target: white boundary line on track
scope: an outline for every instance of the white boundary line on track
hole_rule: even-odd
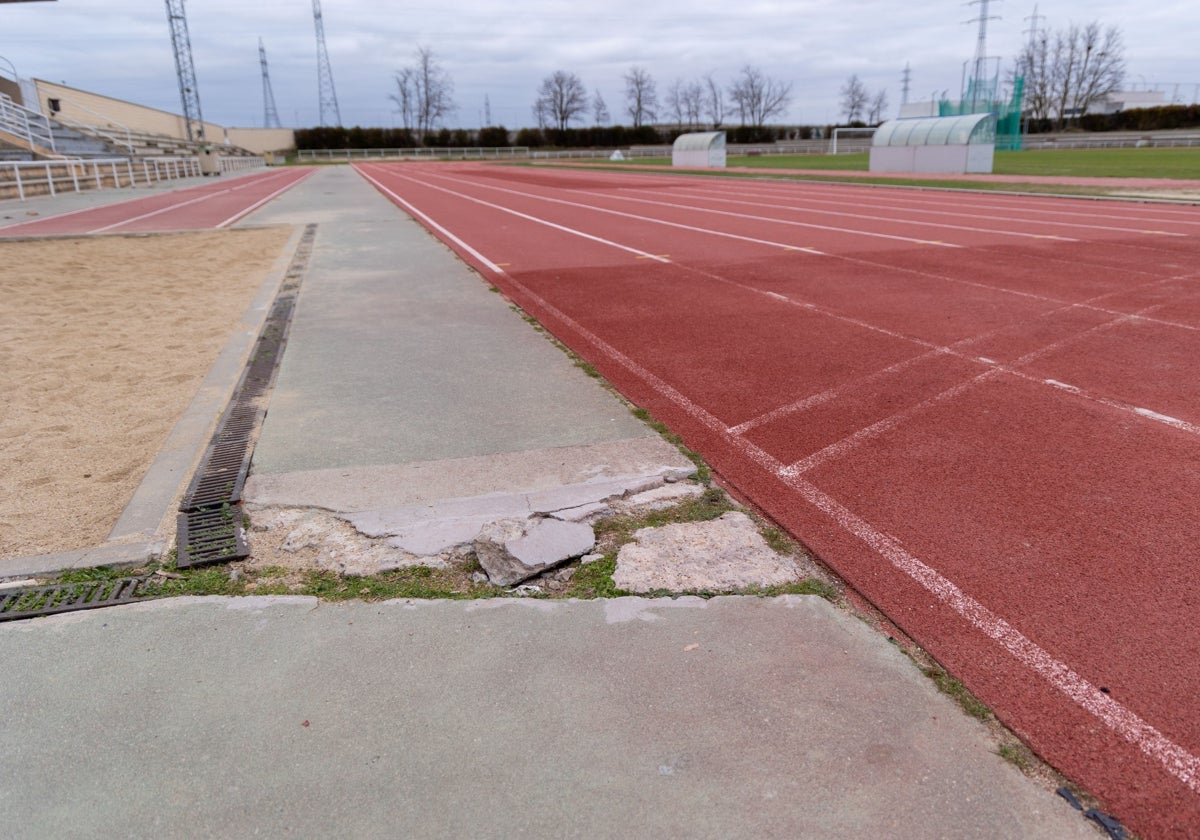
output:
[[[630,253],[643,258],[670,265],[671,260],[660,255],[652,254],[643,250],[628,246],[530,215],[467,195],[459,192],[394,173],[391,174],[426,188],[446,193],[461,199],[482,205],[538,224]]]
[[[1067,337],[1020,358],[1010,366],[959,351],[954,345],[941,345],[896,332],[806,301],[800,300],[728,279],[714,273],[678,263],[674,264],[681,269],[754,294],[767,296],[839,321],[970,362],[982,363],[992,369],[965,383],[970,384],[990,377],[993,372],[1002,372],[1038,385],[1062,388],[1060,384],[1016,370],[1015,365],[1024,364],[1098,330],[1110,328],[1121,322],[1145,317],[1140,313],[1133,314],[1102,311],[1116,316],[1113,320],[1092,329]],[[886,432],[922,406],[915,406],[890,418],[885,418],[818,452],[789,467],[796,474],[853,448],[859,443]],[[1144,408],[1106,397],[1091,394],[1083,389],[1071,386],[1073,393],[1082,398],[1148,420],[1164,424],[1188,433],[1200,435],[1200,426]],[[390,174],[426,188],[444,192],[490,207],[501,208],[497,205],[396,173]],[[759,418],[752,418],[737,427],[747,430],[761,424]],[[938,400],[961,392],[961,386],[956,386],[932,399]],[[1063,304],[1061,311],[1077,307],[1091,308],[1086,303],[1074,304],[1040,298]],[[510,210],[515,215],[555,227],[562,227],[540,219]],[[790,413],[788,405],[766,413],[771,416]],[[629,249],[619,244],[580,234],[623,249]],[[520,195],[528,194],[496,187],[489,188]],[[457,182],[471,184],[448,176],[436,176]],[[1175,278],[1167,278],[1148,285],[1154,286]],[[552,202],[574,204],[554,199],[545,199]],[[1146,312],[1160,307],[1153,306],[1141,311]],[[978,340],[982,336],[974,336],[971,340]],[[822,395],[815,395],[810,399],[817,399]]]
[[[700,199],[804,212],[883,221],[900,224],[924,225],[971,231],[977,231],[1041,239],[1056,239],[1068,241],[1079,241],[1072,238],[1052,236],[1013,231],[1003,231],[918,220],[865,215],[803,206],[768,203],[758,200],[728,198],[728,194],[720,196],[714,191],[691,190],[685,189],[674,192]],[[1020,222],[1012,217],[984,215],[965,212],[960,209],[925,210],[892,205],[871,204],[874,209],[896,210],[903,212],[997,221]],[[1047,220],[1039,220],[1036,224],[1143,235],[1158,235],[1174,237],[1188,237],[1187,233],[1160,231],[1152,231],[1111,226]],[[803,200],[809,203],[842,207],[847,206],[848,202],[804,196]],[[739,192],[738,194],[753,196],[751,192]],[[772,200],[779,200],[783,196],[773,195]]]
[[[205,193],[198,197],[171,205],[98,228],[87,231],[87,235],[102,233],[139,221],[159,215],[194,204],[199,203],[243,189],[247,188],[266,180],[271,180],[285,173],[271,173],[252,182],[242,183],[212,192]]]
[[[176,192],[184,192],[206,188],[211,184],[196,184],[186,187],[176,187],[164,192],[133,196],[109,203],[79,208],[75,210],[44,216],[40,218],[21,222],[5,227],[0,227],[0,237],[7,235],[7,231],[23,227],[71,217],[76,215],[120,206],[126,204]],[[236,180],[253,178],[263,173],[247,173],[240,175],[232,176]],[[124,189],[135,189],[131,187]]]
[[[1067,216],[1079,218],[1104,218],[1131,223],[1150,222],[1161,224],[1200,224],[1200,212],[1183,210],[1162,210],[1173,216],[1187,216],[1183,218],[1139,218],[1134,215],[1121,215],[1062,208],[1051,209],[1044,206],[1025,206],[1034,203],[1014,197],[1008,204],[990,204],[968,199],[958,193],[948,193],[945,200],[931,200],[920,193],[901,203],[882,203],[872,200],[871,205],[894,210],[912,210],[916,212],[952,212],[956,209],[963,210],[969,216],[973,210],[1019,211],[1048,216]],[[787,197],[786,184],[780,181],[754,181],[738,180],[738,193],[747,196],[760,196],[778,199]],[[801,195],[813,202],[847,204],[846,199],[837,191],[798,182],[793,182]],[[1045,204],[1068,203],[1074,199],[1061,196],[1037,196],[1036,202]],[[1145,205],[1131,204],[1128,209],[1156,212]],[[695,183],[684,185],[699,190],[706,188]],[[1129,229],[1128,233],[1142,233],[1140,229]],[[931,210],[917,209],[912,205],[918,205]],[[1027,220],[1037,224],[1041,220]],[[1052,225],[1058,222],[1046,221]]]
[[[263,198],[216,225],[215,229],[222,229],[238,221],[282,194],[295,187],[314,174],[315,169],[310,169],[300,176],[269,195]]]
[[[777,476],[808,502],[920,586],[1028,668],[1120,737],[1128,741],[1194,792],[1200,793],[1200,760],[1053,656],[928,565],[906,551],[898,542],[882,533],[803,478],[789,474],[786,467],[759,447],[733,434],[719,420],[664,381],[584,327],[441,226],[433,223],[435,229],[446,234],[454,241],[607,356],[709,429],[725,437],[730,445],[750,461]],[[399,197],[372,178],[361,173],[390,197]],[[413,207],[401,198],[400,202],[407,209]],[[417,210],[418,218],[429,219]],[[990,370],[984,376],[999,374]]]
[[[792,250],[821,254],[826,253],[814,248],[793,245],[673,222],[653,217],[639,215],[583,203],[568,201],[455,178],[445,175],[434,175],[433,177],[541,201],[579,208],[610,215],[672,227],[680,229]],[[949,248],[959,248],[964,247],[955,244],[909,237],[806,223],[792,222],[781,222],[794,226],[847,234]],[[719,211],[709,211],[719,214],[748,219],[758,218]],[[610,198],[612,197],[580,190],[582,194]],[[660,203],[642,199],[629,199],[656,204]],[[427,182],[418,182],[431,187]]]
[[[447,238],[478,260],[492,272],[507,276],[505,271],[474,248],[395,193],[365,171],[365,167],[356,165],[353,168],[370,183],[404,209]]]

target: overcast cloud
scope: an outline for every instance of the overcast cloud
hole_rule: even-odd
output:
[[[722,2],[647,0],[486,2],[479,0],[385,4],[363,0],[322,0],[325,33],[342,119],[344,125],[393,126],[398,121],[389,98],[396,69],[409,62],[418,43],[431,47],[453,79],[458,110],[449,126],[475,127],[482,122],[486,95],[493,121],[515,129],[532,123],[530,107],[542,77],[560,68],[578,74],[590,92],[601,91],[614,121],[625,121],[622,75],[634,64],[647,68],[662,91],[677,78],[689,80],[710,72],[726,84],[747,62],[794,86],[787,122],[820,124],[839,119],[838,88],[856,73],[872,92],[886,87],[893,116],[901,100],[901,74],[906,63],[911,66],[910,100],[928,100],[932,91],[959,92],[963,63],[975,53],[977,7],[946,0],[929,3],[870,0],[819,0]],[[180,103],[164,3],[159,0],[61,1],[0,4],[0,54],[24,77],[42,78],[179,113]],[[190,0],[186,7],[204,118],[227,126],[260,126],[264,117],[257,39],[265,41],[276,105],[285,126],[317,124],[316,53],[311,0]],[[1055,28],[1096,19],[1124,30],[1129,82],[1170,85],[1166,94],[1194,102],[1200,92],[1199,6],[1195,0],[1163,0],[1150,6],[1104,0],[1040,0],[1041,25]],[[1025,38],[1034,5],[1031,0],[992,0],[988,47],[1008,68]]]

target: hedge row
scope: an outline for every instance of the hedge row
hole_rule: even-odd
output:
[[[346,149],[365,149],[475,147],[497,148],[510,145],[510,132],[501,125],[472,131],[443,129],[435,133],[426,134],[420,144],[412,131],[394,128],[324,127],[296,130],[295,135],[298,150]],[[644,126],[638,128],[612,126],[606,127],[555,129],[522,129],[516,133],[511,145],[535,148],[545,147],[564,148],[613,148],[637,145],[659,145],[672,143],[683,131]],[[790,139],[810,139],[817,132],[813,127],[790,128],[738,126],[726,128],[729,143],[742,144],[767,143]],[[827,127],[824,136],[830,135]]]

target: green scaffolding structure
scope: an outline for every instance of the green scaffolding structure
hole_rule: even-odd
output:
[[[973,91],[974,81],[970,80],[959,102],[944,100],[939,101],[939,116],[956,116],[974,113],[993,113],[997,115],[997,128],[995,149],[1000,150],[1020,150],[1022,146],[1022,119],[1024,80],[1023,76],[1016,76],[1013,82],[1013,92],[1010,100],[1006,102],[994,96],[994,85],[987,85],[988,90]]]

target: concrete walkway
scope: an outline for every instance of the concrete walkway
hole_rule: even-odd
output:
[[[881,635],[815,597],[776,599],[323,603],[307,598],[179,599],[0,625],[0,777],[0,822],[11,837],[689,837],[1071,838],[1097,836],[1077,813],[994,754],[984,726],[968,718]],[[317,222],[318,236],[247,492],[254,505],[365,512],[408,506],[436,511],[537,493],[570,495],[598,483],[651,478],[691,464],[635,419],[450,254],[346,167],[330,167],[248,219],[246,224]]]

